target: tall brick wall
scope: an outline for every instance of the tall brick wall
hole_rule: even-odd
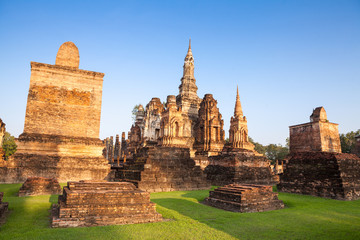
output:
[[[24,181],[29,177],[35,177],[56,178],[61,182],[72,180],[102,180],[107,177],[110,170],[107,160],[103,157],[102,152],[104,145],[99,137],[102,91],[102,86],[104,74],[96,72],[79,69],[79,51],[73,42],[66,42],[60,46],[54,65],[31,62],[31,74],[24,128],[24,132],[16,139],[17,151],[8,161],[0,161],[0,182],[11,183]]]
[[[104,74],[100,73],[82,70],[70,67],[31,62],[31,72],[30,85],[25,120],[24,133],[35,133],[57,135],[81,137],[98,138],[99,136],[101,107],[102,89],[103,78]]]

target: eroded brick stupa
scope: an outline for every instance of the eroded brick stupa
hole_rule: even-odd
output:
[[[31,74],[25,120],[24,131],[16,140],[17,146],[17,152],[8,161],[0,163],[0,182],[23,182],[29,177],[38,177],[57,178],[59,182],[83,179],[103,179],[108,175],[109,169],[107,160],[102,156],[103,144],[99,137],[103,77],[103,73],[84,70],[79,69],[79,51],[73,42],[66,42],[60,46],[54,65],[35,62],[31,62]]]
[[[270,165],[270,161],[264,156],[258,153],[254,149],[254,145],[249,141],[248,136],[247,120],[243,113],[240,101],[239,92],[237,88],[236,103],[235,101],[234,115],[231,119],[229,133],[229,143],[224,145],[219,154],[208,157],[208,164],[205,169],[205,173],[207,174],[207,179],[214,185],[218,186],[235,183],[240,184],[258,184],[271,185],[277,182],[272,172]]]
[[[280,182],[278,185],[278,191],[311,195],[342,200],[351,200],[360,199],[360,158],[353,154],[341,153],[341,149],[338,128],[338,124],[330,123],[327,119],[326,110],[322,107],[318,107],[313,112],[308,123],[292,126],[290,126],[290,154],[285,158],[287,159],[284,163],[284,172],[280,176]]]

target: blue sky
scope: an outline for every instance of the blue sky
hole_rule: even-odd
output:
[[[30,61],[54,64],[57,51],[63,42],[73,41],[80,50],[80,68],[105,73],[103,90],[100,138],[129,131],[131,124],[131,109],[138,103],[147,104],[153,96],[165,101],[167,95],[177,95],[182,73],[183,61],[187,51],[189,36],[192,40],[192,50],[195,60],[195,76],[198,88],[198,94],[201,98],[207,93],[212,93],[217,102],[225,123],[224,130],[228,134],[229,122],[234,110],[237,84],[244,113],[248,120],[249,135],[261,144],[278,143],[284,144],[288,134],[288,126],[308,122],[313,108],[323,105],[331,122],[339,123],[340,133],[360,129],[360,1],[253,1],[33,1],[0,1],[0,87],[0,116],[7,125],[7,130],[16,136],[22,133],[30,78]]]

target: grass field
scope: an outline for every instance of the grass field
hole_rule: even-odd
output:
[[[284,201],[286,208],[281,210],[259,213],[235,213],[217,209],[198,203],[208,196],[208,190],[192,191],[185,191],[158,193],[151,194],[151,200],[157,204],[157,210],[167,221],[156,223],[115,226],[107,226],[84,228],[50,229],[50,205],[57,202],[57,195],[53,195],[30,197],[17,197],[16,194],[21,184],[1,184],[0,191],[5,193],[5,201],[9,202],[10,213],[5,224],[0,227],[0,239],[104,239],[233,239],[360,239],[360,200],[348,202],[292,194],[280,193],[279,198]]]

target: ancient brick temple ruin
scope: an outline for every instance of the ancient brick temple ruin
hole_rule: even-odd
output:
[[[3,192],[0,192],[0,221],[1,223],[3,219],[5,215],[5,214],[8,210],[8,204],[7,202],[3,202],[3,198],[4,194]]]
[[[308,123],[292,126],[290,126],[290,152],[294,153],[297,152],[307,152],[311,151],[320,152],[336,152],[341,153],[341,147],[339,133],[338,128],[338,124],[334,123],[330,123],[327,119],[326,111],[323,107],[319,107],[315,109],[310,117],[310,122]]]
[[[252,185],[245,184],[245,185],[230,184],[216,189],[214,191],[210,191],[209,196],[204,201],[205,204],[218,208],[230,211],[239,212],[260,212],[280,209],[284,208],[284,203],[278,199],[278,193],[272,191],[272,186]]]
[[[195,140],[194,148],[197,150],[197,154],[209,156],[216,155],[223,149],[225,141],[224,140],[225,134],[223,128],[223,120],[218,108],[217,107],[217,101],[214,99],[212,94],[206,94],[201,102],[200,107],[198,113],[198,119],[194,129],[195,135]]]
[[[6,129],[5,126],[7,124],[3,123],[3,122],[1,118],[0,119],[0,160],[3,159],[5,153],[2,147],[3,142],[3,138],[5,134]]]
[[[190,149],[186,148],[154,146],[148,146],[142,148],[135,154],[133,159],[127,162],[120,168],[116,169],[115,178],[118,181],[126,181],[134,183],[139,189],[151,192],[189,190],[206,189],[210,188],[210,184],[206,181],[206,177],[200,167],[195,165],[194,160],[190,158]]]
[[[234,183],[244,184],[244,183],[272,185],[277,182],[272,172],[269,160],[264,156],[256,152],[253,144],[248,141],[248,134],[247,121],[243,113],[240,101],[238,89],[237,88],[236,104],[235,102],[234,116],[231,117],[229,135],[229,143],[225,145],[217,155],[211,156],[208,159],[208,164],[205,169],[205,173],[207,174],[207,178],[211,183],[213,185],[224,185]]]
[[[202,189],[210,187],[205,176],[199,166],[196,166],[194,160],[190,157],[194,154],[193,145],[195,140],[194,127],[197,122],[199,109],[201,100],[197,95],[197,90],[196,81],[194,77],[194,60],[191,49],[190,45],[184,61],[183,74],[179,88],[179,96],[168,95],[165,107],[161,102],[159,98],[154,98],[147,104],[145,110],[140,106],[136,116],[136,120],[128,135],[129,142],[127,160],[126,164],[119,168],[115,168],[115,180],[120,181],[129,181],[134,183],[141,189],[148,191],[163,191],[186,190]]]
[[[124,182],[107,182],[82,181],[78,182],[68,182],[67,186],[63,188],[63,194],[59,196],[58,204],[53,205],[51,227],[82,227],[106,225],[128,224],[154,222],[162,221],[162,215],[156,212],[156,207],[154,203],[150,202],[150,193],[139,190],[133,184]]]
[[[24,183],[21,187],[18,193],[18,197],[29,196],[44,195],[61,194],[61,188],[59,182],[54,178],[33,177],[29,177]]]
[[[51,178],[55,177],[61,182],[70,180],[89,179],[104,179],[109,173],[108,161],[102,156],[103,144],[99,137],[102,91],[102,87],[104,74],[96,72],[79,69],[79,51],[73,42],[66,42],[60,46],[56,58],[55,65],[31,62],[31,70],[30,85],[26,110],[24,131],[16,141],[18,146],[16,154],[8,161],[0,163],[0,182],[23,182],[29,177],[35,176]]]
[[[255,151],[253,146],[248,140],[247,120],[242,111],[238,92],[234,116],[231,120],[230,136],[230,143],[226,146],[224,138],[223,119],[212,94],[205,94],[204,99],[198,98],[196,82],[194,75],[194,60],[190,44],[184,60],[183,72],[178,96],[168,95],[165,107],[158,98],[152,98],[145,109],[140,105],[136,115],[136,119],[128,134],[127,162],[119,167],[113,167],[116,181],[131,181],[142,189],[149,191],[168,191],[207,188],[209,184],[200,168],[204,169],[210,164],[206,171],[208,180],[215,185],[235,183],[246,183],[269,184],[274,183],[269,161],[263,156]]]
[[[360,199],[360,158],[353,154],[341,153],[341,149],[337,124],[331,123],[327,120],[325,109],[322,106],[315,109],[310,117],[310,123],[290,126],[290,153],[284,163],[284,172],[280,177],[280,182],[278,186],[279,191],[303,194],[311,195],[342,200],[351,200]]]

